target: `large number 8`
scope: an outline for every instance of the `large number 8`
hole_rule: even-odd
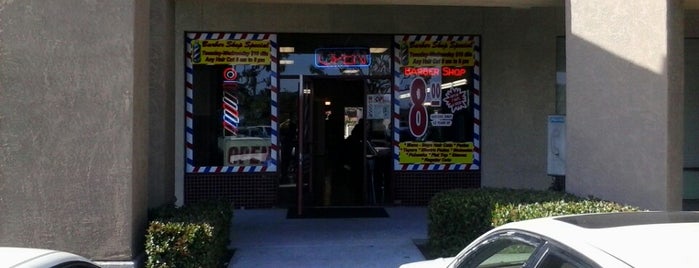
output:
[[[416,77],[412,82],[410,86],[410,91],[411,107],[409,113],[409,128],[412,134],[415,138],[420,137],[424,135],[427,129],[427,116],[428,116],[426,108],[425,109],[424,104],[426,97],[426,83],[422,77]]]

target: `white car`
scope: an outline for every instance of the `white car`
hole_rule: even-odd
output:
[[[71,253],[46,249],[45,249],[10,247],[0,247],[0,267],[15,268],[100,268],[96,264],[85,258]]]
[[[400,268],[445,267],[534,267],[538,268],[609,267],[699,267],[699,251],[697,245],[699,238],[699,212],[688,212],[637,212],[572,215],[528,220],[506,224],[489,231],[471,243],[453,258],[443,258],[405,264]]]

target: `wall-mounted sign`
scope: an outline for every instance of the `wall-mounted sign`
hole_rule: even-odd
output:
[[[233,65],[237,64],[252,65],[268,65],[271,63],[270,44],[269,40],[192,40],[192,64],[205,64],[209,65],[224,64],[228,64]]]
[[[371,56],[369,48],[320,48],[315,50],[315,65],[318,67],[368,67],[371,63]]]

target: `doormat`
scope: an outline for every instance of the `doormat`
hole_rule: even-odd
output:
[[[290,207],[287,212],[287,219],[302,219],[325,218],[380,218],[389,217],[389,216],[385,209],[381,207],[309,207],[303,208],[302,214],[298,215],[298,211],[296,207]]]

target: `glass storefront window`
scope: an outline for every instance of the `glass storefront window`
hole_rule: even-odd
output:
[[[279,143],[280,153],[279,157],[281,181],[283,183],[292,182],[296,172],[295,165],[297,162],[297,155],[298,137],[299,107],[298,103],[299,87],[300,80],[298,78],[294,79],[280,79],[279,106],[279,120],[280,124],[279,137]]]
[[[391,91],[392,87],[390,79],[373,79],[369,81],[368,88],[368,95],[366,96],[367,132],[368,137],[375,147],[379,147],[379,149],[388,151],[390,148],[390,141],[391,133],[390,129],[391,107]]]
[[[386,153],[393,152],[394,170],[451,170],[480,169],[480,77],[479,73],[480,37],[474,36],[302,34],[186,33],[186,172],[272,172],[286,169],[281,159],[285,157],[287,162],[293,161],[293,148],[297,142],[299,114],[299,76],[312,78],[354,76],[365,81],[364,106],[359,110],[366,119],[367,137]]]
[[[275,59],[274,35],[189,33],[187,43],[187,131],[187,163],[189,172],[274,171],[277,159],[272,143],[276,138],[275,108],[272,101],[277,94],[277,82],[274,69],[276,65]]]
[[[395,36],[395,50],[396,63],[395,86],[394,98],[398,100],[399,110],[393,112],[397,114],[397,127],[394,127],[394,142],[398,142],[398,161],[395,168],[399,170],[450,169],[479,169],[479,125],[480,81],[478,64],[479,50],[479,36]]]

